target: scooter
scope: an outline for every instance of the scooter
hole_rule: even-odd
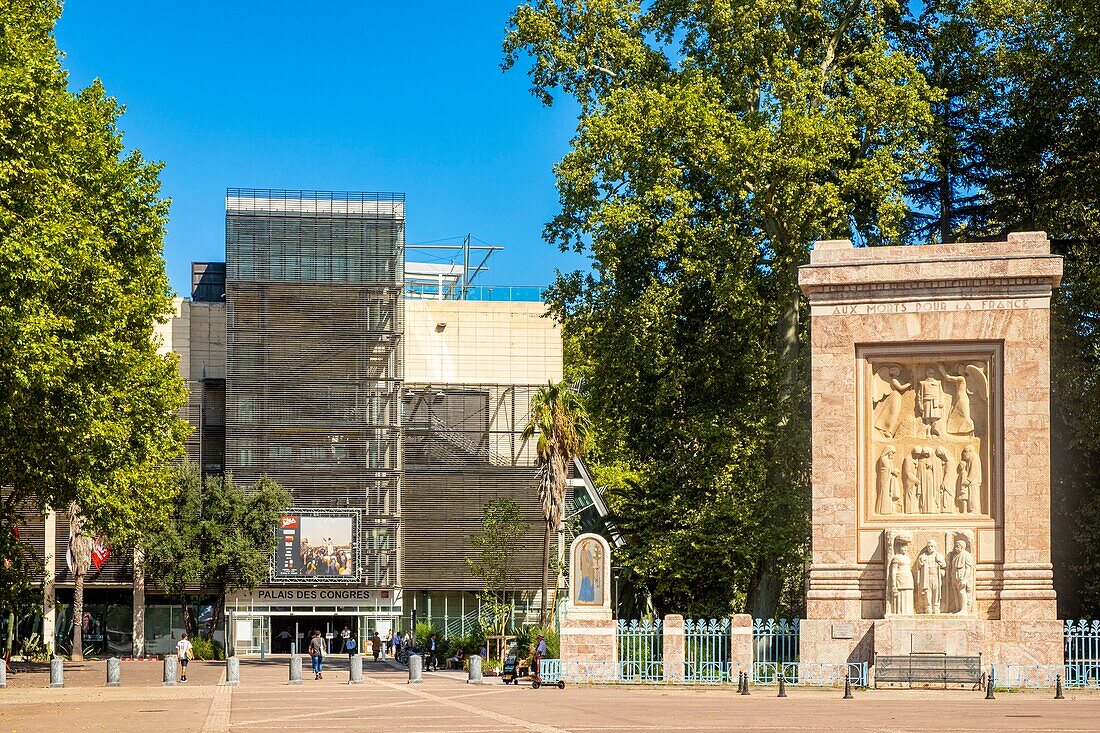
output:
[[[532,689],[538,690],[541,687],[555,686],[559,689],[564,689],[566,685],[564,680],[559,679],[557,682],[545,683],[541,678],[541,664],[538,664],[532,675]]]

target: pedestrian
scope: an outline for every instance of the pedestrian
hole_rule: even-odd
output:
[[[349,657],[349,659],[355,655],[357,651],[357,640],[353,637],[349,637],[344,643],[345,649]]]
[[[532,668],[533,677],[541,682],[541,660],[548,654],[548,648],[545,640],[543,634],[537,634],[537,643],[532,664]]]
[[[347,647],[347,643],[351,636],[350,628],[346,625],[340,633],[342,651],[346,651]]]
[[[181,671],[180,681],[187,681],[187,666],[190,659],[193,655],[193,647],[186,633],[184,633],[177,644],[177,655]]]
[[[391,654],[396,661],[400,661],[400,656],[402,645],[402,636],[399,630],[391,632]]]
[[[429,638],[428,645],[429,658],[428,659],[428,669],[438,669],[438,659],[437,655],[438,643],[436,634],[432,633]]]
[[[375,631],[371,639],[371,645],[373,657],[375,662],[379,661],[379,657],[381,652],[382,641],[377,631]]]
[[[324,640],[321,635],[320,631],[314,630],[311,635],[311,639],[309,643],[309,654],[311,657],[313,670],[315,674],[315,680],[323,679],[322,674],[322,667],[325,650]]]

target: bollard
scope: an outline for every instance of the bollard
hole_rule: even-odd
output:
[[[240,682],[240,671],[239,658],[235,655],[227,658],[226,663],[226,686],[239,686]]]
[[[777,697],[782,698],[788,697],[785,688],[785,677],[781,674],[779,678],[779,691]]]
[[[1056,677],[1056,690],[1055,699],[1064,699],[1062,680],[1060,673]]]
[[[63,658],[55,656],[51,658],[50,667],[50,688],[64,688],[64,675]]]
[[[289,685],[299,685],[303,684],[302,679],[302,656],[297,654],[292,654],[290,658],[289,671]]]
[[[176,655],[165,655],[163,662],[163,686],[175,686],[177,683],[177,667],[178,659]]]
[[[107,677],[106,686],[111,687],[116,687],[120,686],[120,660],[115,657],[107,659]]]
[[[408,663],[409,679],[408,684],[422,683],[422,670],[423,660],[419,653],[414,653],[409,655]]]
[[[468,683],[479,684],[483,684],[482,665],[482,658],[478,655],[474,654],[469,658]]]
[[[260,662],[266,661],[266,650],[264,642],[261,641],[260,646]]]
[[[738,694],[745,694],[746,684],[746,673],[742,671],[743,672],[739,672],[738,690]]]
[[[990,672],[987,679],[985,699],[990,700],[996,699],[994,695],[995,679],[994,668],[990,667]]]
[[[740,695],[750,695],[750,677],[748,672],[743,673],[744,679],[743,687]]]
[[[842,699],[854,699],[851,691],[850,677],[848,672],[846,670],[845,677],[845,686],[844,695]]]
[[[349,656],[349,684],[363,684],[363,657],[360,653]]]
[[[6,688],[7,686],[6,678],[7,668],[7,663],[5,659],[0,658],[0,688]]]

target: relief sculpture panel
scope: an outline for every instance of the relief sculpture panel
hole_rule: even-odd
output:
[[[984,520],[994,516],[996,495],[991,470],[996,433],[994,422],[998,413],[994,386],[999,383],[995,350],[945,350],[939,353],[878,350],[861,355],[863,374],[859,404],[862,410],[861,451],[864,519],[873,522],[940,519],[948,521],[957,516]]]
[[[889,529],[884,532],[884,555],[886,568],[885,616],[935,615],[940,614],[968,615],[974,613],[975,559],[974,530],[950,530],[923,528],[919,529]]]

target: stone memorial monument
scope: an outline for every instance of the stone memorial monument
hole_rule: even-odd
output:
[[[573,662],[590,662],[601,665],[616,661],[616,625],[611,608],[611,551],[608,543],[601,535],[586,533],[576,537],[571,544],[569,554],[570,590],[560,628],[561,659]],[[609,667],[593,667],[595,674],[589,674],[590,680],[602,674],[612,679],[614,670]]]
[[[801,659],[817,663],[873,662],[873,655],[925,652],[983,656],[983,663],[1062,664],[1062,627],[1056,616],[1050,554],[1049,313],[1051,290],[1058,286],[1063,268],[1043,233],[1020,233],[1001,243],[854,248],[848,240],[818,242],[798,278],[811,306],[813,555],[807,590],[807,619],[801,626]]]

